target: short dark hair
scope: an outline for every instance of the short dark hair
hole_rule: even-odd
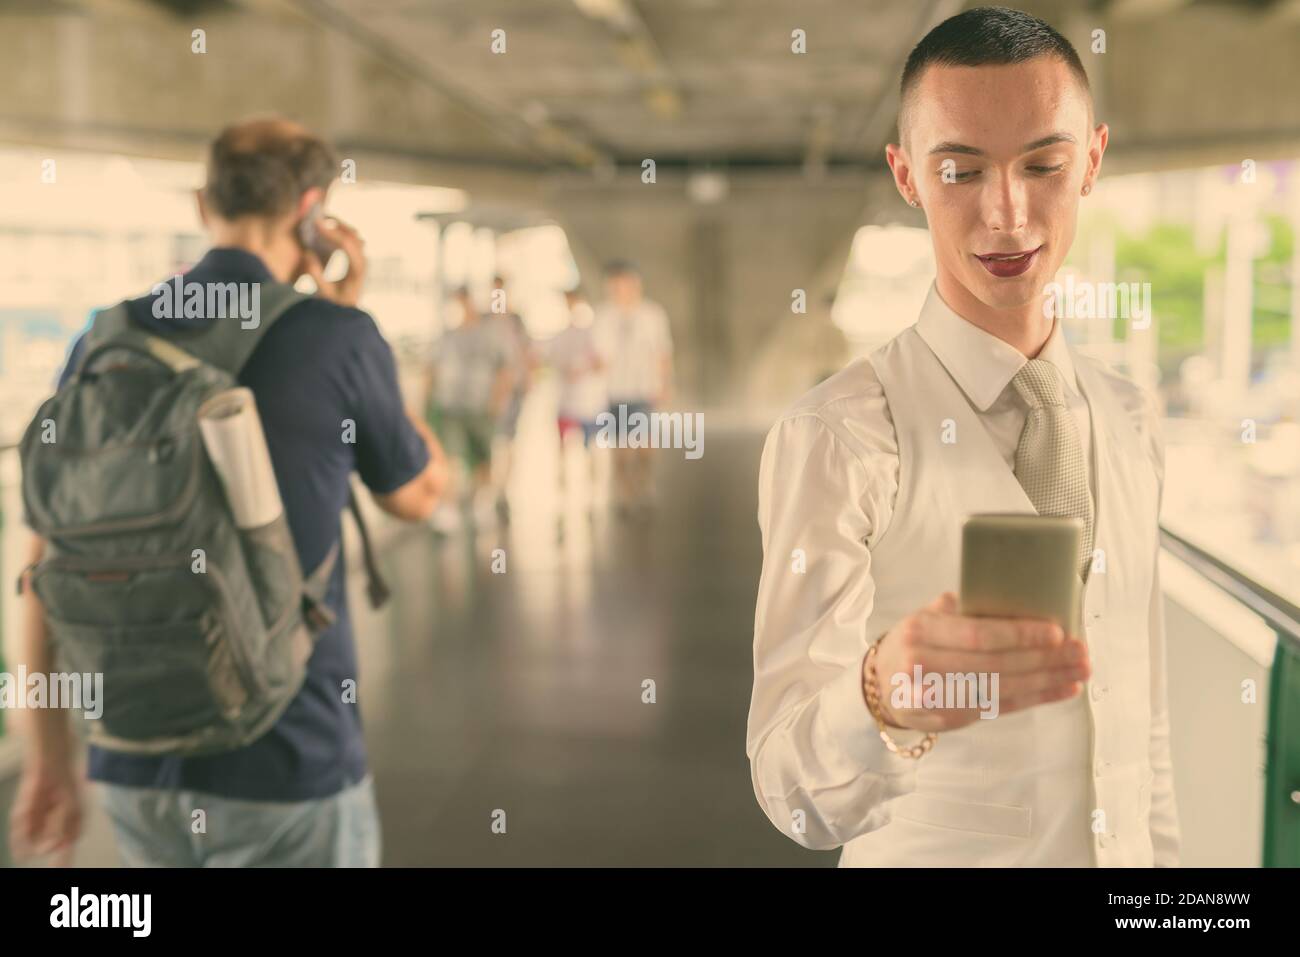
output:
[[[1091,90],[1086,71],[1073,45],[1048,23],[1022,11],[999,7],[978,7],[959,13],[938,24],[913,48],[906,61],[900,81],[900,137],[909,99],[926,67],[932,64],[956,66],[1007,65],[1020,63],[1042,56],[1055,57],[1064,61],[1089,95]]]
[[[222,130],[210,146],[204,192],[208,204],[225,220],[246,216],[279,216],[293,210],[302,194],[312,187],[327,189],[338,169],[336,156],[330,146],[303,127],[284,118],[271,116],[255,118],[231,125]]]

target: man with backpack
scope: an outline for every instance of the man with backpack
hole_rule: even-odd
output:
[[[356,307],[366,271],[362,240],[352,228],[320,218],[320,206],[339,166],[331,149],[301,126],[279,118],[258,118],[226,128],[212,144],[198,206],[213,247],[176,285],[162,281],[150,294],[101,313],[72,349],[55,397],[45,403],[24,440],[24,503],[36,536],[24,575],[24,655],[29,672],[103,669],[107,705],[90,733],[87,775],[99,788],[126,864],[160,866],[377,866],[380,832],[355,693],[358,673],[340,551],[341,511],[351,503],[350,473],[356,471],[380,509],[406,522],[428,519],[446,483],[446,458],[424,422],[403,407],[393,354],[370,316]],[[52,853],[67,861],[80,831],[81,803],[74,730],[64,711],[31,711],[26,758],[10,825],[16,857]],[[241,522],[234,491],[223,509],[217,462],[206,455],[195,421],[237,392],[236,384],[252,392],[282,505],[270,521]],[[318,252],[330,245],[342,249],[350,266],[342,280],[328,282]],[[212,315],[210,304],[237,290],[245,309]],[[303,273],[313,276],[319,292],[308,298],[290,288]]]

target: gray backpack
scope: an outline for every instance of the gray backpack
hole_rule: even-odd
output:
[[[59,671],[102,675],[102,716],[88,722],[90,743],[112,750],[140,754],[196,755],[241,748],[270,729],[300,689],[316,636],[334,620],[323,599],[339,546],[305,579],[284,514],[260,528],[240,530],[202,441],[196,412],[207,399],[238,384],[235,379],[261,338],[290,307],[306,297],[286,285],[265,283],[261,288],[261,317],[257,328],[243,328],[237,319],[213,319],[202,329],[153,334],[131,320],[125,302],[96,315],[74,376],[40,408],[21,441],[22,489],[27,522],[47,543],[44,558],[32,570],[31,583],[43,605]],[[383,602],[384,586],[372,577],[371,601]],[[368,571],[375,568],[363,528]]]

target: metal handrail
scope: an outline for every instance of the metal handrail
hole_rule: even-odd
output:
[[[1264,620],[1275,633],[1278,643],[1269,677],[1269,710],[1267,722],[1266,775],[1264,794],[1264,822],[1261,859],[1264,867],[1295,867],[1300,864],[1300,791],[1300,710],[1296,710],[1300,689],[1300,608],[1183,537],[1160,526],[1162,546],[1204,578]]]
[[[1274,592],[1201,547],[1161,525],[1160,532],[1162,547],[1187,564],[1202,577],[1228,594],[1261,618],[1276,632],[1280,641],[1286,642],[1291,652],[1300,656],[1300,607]]]

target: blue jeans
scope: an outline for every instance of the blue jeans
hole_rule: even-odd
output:
[[[236,800],[191,791],[128,787],[99,783],[103,806],[114,826],[119,851],[127,867],[378,867],[382,841],[371,775],[362,781],[329,798],[289,803]]]

